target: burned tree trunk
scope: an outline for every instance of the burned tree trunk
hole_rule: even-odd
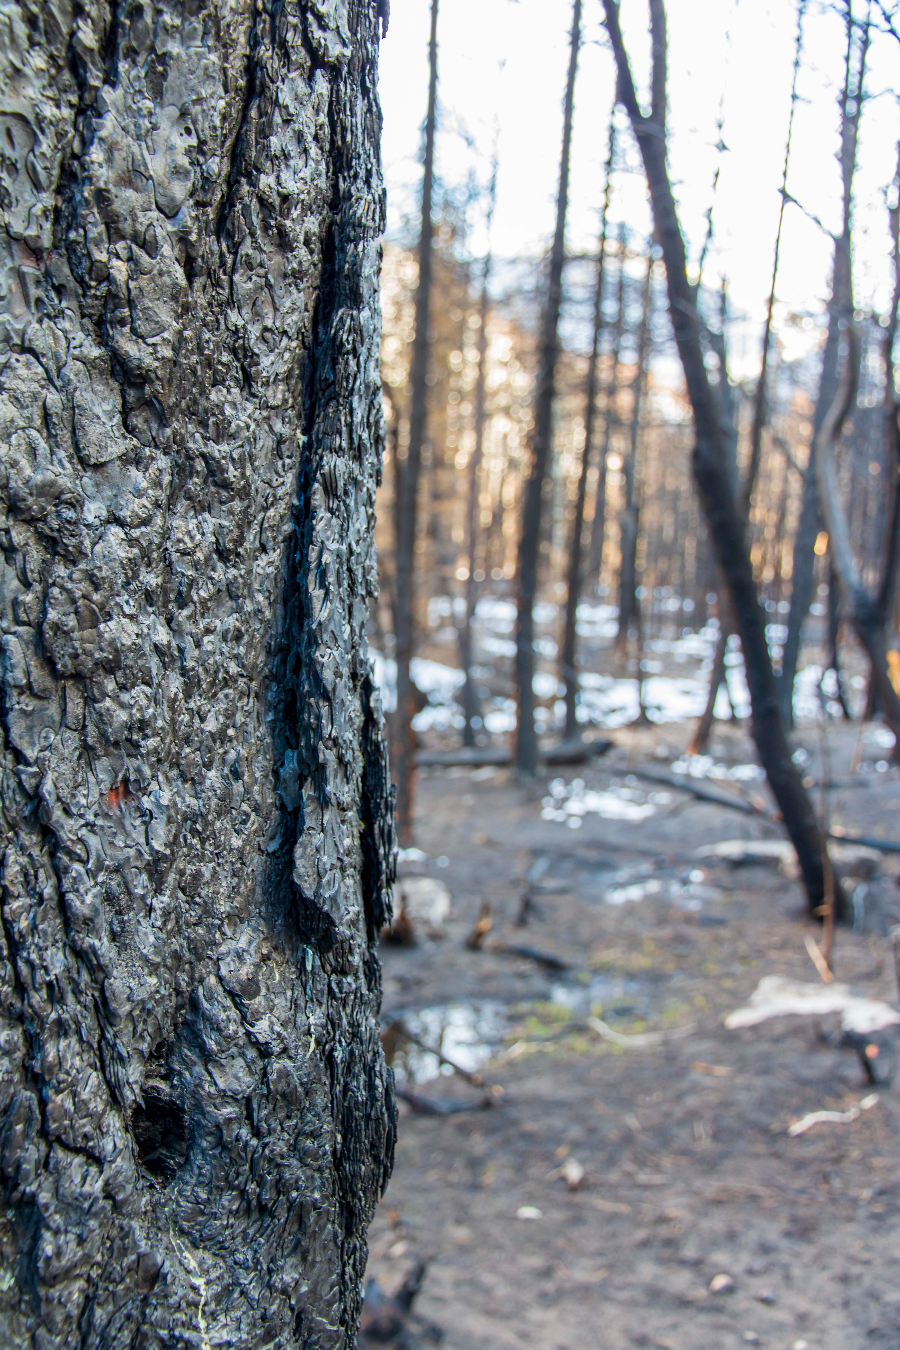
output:
[[[834,239],[832,287],[828,324],[808,462],[805,473],[801,510],[793,546],[791,599],[779,686],[779,700],[782,718],[788,730],[793,725],[793,693],[803,628],[812,602],[815,565],[815,543],[821,527],[820,501],[815,456],[823,424],[838,395],[841,324],[852,320],[853,308],[851,216],[853,179],[855,172],[869,33],[868,24],[864,25],[861,37],[857,38],[849,0],[845,0],[847,31],[847,44],[844,81],[840,97],[841,129],[840,163],[843,189],[841,234]],[[854,51],[858,40],[859,46],[858,61],[854,72]]]
[[[628,112],[644,163],[656,226],[666,268],[670,315],[694,418],[693,474],[716,556],[726,585],[742,645],[751,700],[753,732],[759,756],[797,855],[811,911],[819,913],[825,897],[825,845],[812,804],[793,759],[777,706],[777,689],[766,640],[764,615],[755,586],[747,542],[745,518],[735,498],[720,407],[706,370],[695,293],[688,280],[685,247],[668,173],[665,127],[666,101],[666,18],[663,0],[650,0],[652,47],[651,111],[646,115],[641,112],[621,31],[616,0],[603,0],[618,73],[620,98]],[[836,887],[835,912],[842,916],[847,906],[842,892]]]
[[[606,168],[606,180],[598,246],[597,274],[594,295],[592,348],[589,359],[585,393],[584,441],[570,541],[566,599],[561,656],[561,672],[565,687],[565,720],[564,739],[569,740],[578,735],[577,712],[578,678],[576,663],[576,632],[577,610],[583,583],[583,535],[587,482],[593,445],[597,395],[599,351],[603,327],[602,309],[608,220],[613,164],[615,152],[614,108],[610,115],[609,146]]]
[[[437,34],[438,0],[431,0],[431,20],[429,49],[429,92],[426,118],[420,234],[418,253],[418,278],[415,296],[415,326],[410,374],[409,446],[401,478],[396,518],[396,607],[395,616],[396,708],[391,723],[391,746],[392,768],[397,784],[397,814],[401,841],[408,843],[412,835],[415,740],[412,722],[417,710],[417,692],[409,672],[415,646],[415,593],[419,490],[423,447],[427,430],[428,374],[430,347],[430,313],[433,272],[433,236],[432,209],[437,96]]]
[[[637,466],[647,362],[651,312],[653,256],[651,243],[648,254],[637,343],[636,368],[632,386],[632,401],[628,452],[623,457],[624,505],[620,520],[620,570],[618,628],[614,647],[620,656],[626,655],[630,630],[639,625],[639,603],[637,593],[637,551],[640,516],[640,504],[637,480]]]
[[[390,1165],[395,1115],[379,1042],[376,934],[388,910],[393,843],[381,717],[365,647],[365,617],[376,579],[372,529],[382,434],[378,348],[378,237],[382,227],[374,4],[206,4],[68,8],[22,2],[8,7],[0,60],[5,129],[0,387],[2,590],[0,1062],[0,1343],[7,1347],[348,1346],[355,1340],[367,1224]]]
[[[570,155],[576,71],[581,38],[581,0],[574,0],[569,61],[563,113],[563,130],[555,231],[550,258],[547,292],[542,321],[535,395],[530,474],[525,487],[518,555],[518,582],[515,669],[517,703],[516,766],[520,773],[534,775],[538,765],[538,747],[534,716],[534,607],[537,591],[544,498],[551,463],[556,374],[559,346],[558,330],[561,306]]]
[[[467,748],[475,745],[474,719],[479,715],[480,704],[473,672],[472,626],[477,596],[476,568],[479,512],[479,489],[486,421],[487,325],[489,310],[489,285],[491,269],[490,244],[484,262],[480,295],[476,377],[474,393],[474,446],[468,466],[468,493],[466,519],[468,558],[464,597],[464,610],[459,630],[460,654],[464,680],[462,695],[462,709],[464,718],[463,743]],[[497,176],[497,162],[495,157],[489,191],[487,226],[489,240],[496,196]]]
[[[799,0],[789,116],[784,155],[780,205],[773,260],[772,276],[763,331],[760,374],[755,392],[751,428],[750,454],[741,495],[743,508],[749,521],[761,460],[763,430],[768,422],[768,369],[771,346],[771,336],[785,209],[787,201],[787,186],[794,118],[798,99],[798,79],[801,62],[805,0]],[[699,720],[689,748],[689,753],[701,753],[706,750],[711,732],[716,700],[726,669],[725,659],[730,627],[722,621],[714,657],[706,706]],[[720,394],[730,394],[725,356],[725,295],[723,287],[722,312],[722,353],[720,357]],[[736,451],[738,429],[736,417],[732,416],[728,421],[733,430]],[[737,457],[735,452],[733,458],[736,472]]]
[[[613,323],[609,378],[606,387],[605,396],[603,441],[599,457],[597,486],[589,552],[588,571],[595,586],[599,586],[599,580],[602,568],[605,537],[607,493],[607,463],[613,430],[618,425],[617,408],[621,351],[624,328],[624,294],[626,241],[625,228],[623,223],[619,229],[618,252],[618,274],[616,318]]]
[[[844,616],[852,626],[871,663],[871,681],[885,720],[895,736],[894,758],[900,757],[900,697],[894,687],[888,662],[887,616],[879,603],[879,598],[865,587],[854,559],[846,511],[841,500],[834,455],[842,426],[855,400],[860,345],[852,327],[848,332],[848,349],[846,366],[840,390],[823,424],[816,448],[817,475],[822,510],[829,536],[832,563],[841,593]]]

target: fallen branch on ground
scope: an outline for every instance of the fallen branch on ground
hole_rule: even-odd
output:
[[[821,1123],[850,1123],[858,1119],[861,1114],[875,1106],[879,1100],[878,1094],[873,1093],[862,1099],[857,1106],[852,1107],[846,1112],[822,1110],[809,1113],[789,1127],[788,1132],[789,1136],[794,1137],[804,1133],[815,1125]]]
[[[682,775],[666,774],[638,767],[630,767],[628,772],[647,781],[687,792],[698,799],[762,819],[783,829],[783,822],[779,814],[748,800],[696,781]],[[841,827],[836,827],[828,832],[828,839],[863,846],[887,853],[900,853],[900,842],[853,834]]]
[[[605,1040],[624,1048],[642,1048],[660,1044],[666,1040],[679,1038],[690,1033],[695,1028],[693,1023],[668,1031],[641,1033],[627,1035],[614,1031],[607,1023],[591,1015],[586,1020],[586,1025]]]
[[[436,766],[451,767],[509,766],[514,762],[511,748],[496,746],[480,747],[461,747],[445,751],[431,750],[420,750],[416,756],[416,764],[420,767]],[[613,747],[613,742],[608,740],[589,741],[576,739],[557,743],[552,746],[539,748],[539,760],[546,765],[580,764],[605,754]]]
[[[469,1102],[452,1099],[430,1098],[403,1088],[395,1088],[395,1097],[405,1102],[417,1113],[427,1115],[443,1116],[492,1108],[495,1103],[489,1093],[485,1093],[480,1099]]]
[[[408,1029],[401,1018],[389,1024],[382,1036],[383,1042],[391,1034],[408,1042],[424,1052],[435,1056],[441,1063],[445,1064],[472,1086],[478,1088],[486,1088],[493,1096],[500,1096],[504,1092],[501,1087],[489,1084],[478,1074],[467,1070],[440,1051],[424,1042]]]

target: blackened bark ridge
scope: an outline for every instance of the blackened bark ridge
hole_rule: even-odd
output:
[[[0,55],[7,146],[0,210],[0,438],[0,624],[2,628],[0,1058],[0,1262],[0,1344],[32,1347],[301,1346],[336,1350],[354,1343],[367,1224],[390,1167],[396,1113],[378,1036],[380,981],[373,937],[389,912],[395,846],[381,716],[365,647],[366,610],[377,585],[372,529],[382,441],[377,276],[383,209],[375,86],[378,17],[372,0],[129,4],[82,6],[67,17],[36,0],[11,5]]]
[[[694,418],[693,474],[712,543],[726,585],[742,645],[751,700],[753,734],[761,761],[797,855],[811,911],[818,913],[825,899],[824,842],[810,798],[795,765],[778,709],[777,688],[766,641],[764,615],[753,578],[744,517],[733,489],[723,417],[705,366],[695,292],[688,280],[684,241],[668,175],[665,129],[665,96],[664,61],[666,45],[665,12],[662,0],[650,0],[651,27],[654,55],[653,102],[649,115],[642,114],[620,28],[617,0],[604,0],[606,20],[618,71],[620,99],[628,113],[641,152],[649,188],[657,237],[662,249],[666,272],[670,315]],[[844,916],[847,903],[835,884],[836,917]]]

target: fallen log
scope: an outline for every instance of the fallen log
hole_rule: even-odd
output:
[[[783,822],[780,815],[755,803],[684,776],[673,774],[663,774],[653,770],[630,766],[628,772],[639,778],[667,787],[687,792],[698,799],[762,819],[768,823],[783,828]],[[828,839],[874,849],[884,853],[900,854],[900,842],[851,833],[840,826],[827,832]]]
[[[495,1103],[493,1098],[486,1093],[478,1099],[471,1101],[464,1101],[457,1099],[430,1098],[403,1088],[395,1087],[395,1096],[409,1105],[417,1114],[441,1116],[491,1109]]]
[[[499,746],[460,747],[445,751],[431,750],[420,750],[416,755],[416,764],[420,767],[456,767],[509,766],[514,762],[511,748]],[[607,753],[614,743],[609,740],[590,741],[575,739],[539,748],[539,761],[548,766],[581,764]]]
[[[557,972],[565,972],[572,969],[571,964],[556,955],[531,946],[519,944],[492,944],[482,949],[493,954],[501,954],[531,960],[546,970]]]

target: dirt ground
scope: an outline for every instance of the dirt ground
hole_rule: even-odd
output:
[[[417,841],[422,856],[403,861],[400,874],[432,876],[449,886],[453,906],[441,941],[423,935],[414,947],[383,946],[385,1022],[404,1016],[429,1046],[457,1016],[491,1044],[480,1074],[499,1090],[490,1109],[431,1116],[402,1103],[395,1172],[371,1231],[369,1274],[389,1296],[421,1259],[428,1263],[404,1345],[428,1344],[428,1326],[441,1329],[446,1350],[666,1347],[670,1350],[721,1350],[750,1344],[781,1350],[854,1350],[858,1347],[900,1347],[900,1174],[898,1086],[868,1083],[858,1053],[839,1045],[838,1017],[783,1017],[741,1030],[726,1030],[724,1016],[745,1002],[765,975],[819,980],[804,943],[818,928],[804,917],[800,888],[771,865],[733,866],[698,856],[698,848],[723,839],[778,839],[778,828],[676,791],[661,794],[630,772],[648,764],[665,773],[682,752],[686,727],[618,730],[612,752],[588,766],[554,770],[526,788],[504,770],[430,769],[419,776]],[[861,769],[850,775],[858,728],[831,727],[832,823],[867,835],[900,840],[900,780],[870,731],[860,743]],[[897,1000],[888,926],[900,920],[899,856],[884,854],[877,875],[856,891],[858,931],[840,930],[834,958],[837,979],[872,997]],[[573,828],[559,803],[596,792],[655,809],[644,819],[608,819],[587,809]],[[479,1104],[481,1091],[451,1073],[428,1079],[405,1085],[429,1099]],[[744,732],[718,728],[711,753],[723,770],[754,761]],[[868,1106],[844,1123],[821,1123],[792,1138],[788,1127],[812,1110],[849,1111]],[[518,943],[560,958],[565,972],[490,948]],[[486,900],[494,925],[479,952],[464,945]],[[799,734],[812,777],[820,772],[815,729]],[[591,1017],[620,1037],[664,1033],[649,1043],[620,1044],[595,1030]],[[762,784],[735,778],[724,786],[745,798],[764,795]],[[892,1047],[884,1042],[876,1067],[881,1078],[890,1076]],[[413,1051],[397,1057],[398,1082],[417,1065]],[[517,924],[526,888],[531,897],[526,926]]]

